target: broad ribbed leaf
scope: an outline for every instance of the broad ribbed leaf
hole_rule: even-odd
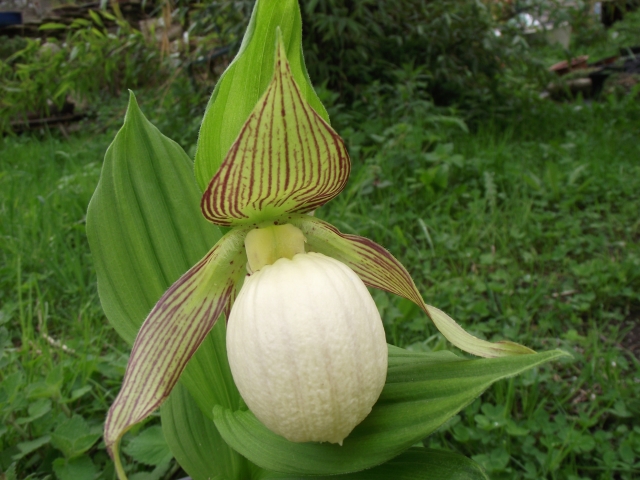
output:
[[[105,443],[112,456],[117,456],[117,444],[122,436],[128,429],[148,416],[167,398],[186,365],[207,335],[222,312],[238,277],[245,274],[246,255],[244,251],[245,230],[237,229],[228,233],[211,249],[209,253],[171,286],[160,299],[143,324],[135,340],[121,389],[109,411],[105,425]]]
[[[205,416],[187,390],[179,383],[175,387],[170,396],[161,408],[162,423],[166,438],[172,452],[178,462],[193,480],[221,480],[251,478],[249,471],[251,467],[245,458],[233,450],[227,447],[217,430],[212,420]],[[225,333],[224,322],[218,322],[212,332],[216,337],[219,332]]]
[[[260,475],[256,480],[300,480],[306,478],[311,478],[317,480],[461,480],[489,480],[489,478],[478,464],[463,456],[455,453],[439,450],[420,448],[412,448],[383,465],[359,472],[337,476],[323,476],[303,477],[299,475],[265,472]]]
[[[427,354],[413,353],[390,346],[387,381],[380,397],[369,416],[345,439],[342,446],[323,443],[293,443],[273,433],[260,423],[250,411],[232,411],[219,406],[214,409],[215,424],[226,442],[249,460],[267,470],[293,474],[313,474],[328,475],[355,472],[381,464],[395,457],[430,434],[478,396],[495,381],[521,373],[545,362],[567,355],[560,351],[486,359],[465,360],[449,352],[440,352]]]
[[[437,308],[426,304],[407,270],[384,248],[372,241],[360,236],[343,234],[331,225],[313,217],[297,215],[291,216],[288,221],[302,230],[307,240],[308,251],[315,251],[337,259],[352,268],[367,285],[390,292],[408,299],[422,308],[443,335],[454,345],[462,350],[481,357],[495,357],[535,353],[530,348],[508,341],[492,343],[475,337],[467,332],[449,316]]]
[[[212,421],[199,410],[187,390],[178,383],[161,409],[163,429],[171,450],[177,461],[193,480],[223,480],[241,478],[254,478],[258,480],[301,480],[308,478],[319,480],[387,480],[391,478],[395,480],[489,480],[479,465],[464,456],[451,452],[421,448],[412,448],[384,464],[364,471],[338,476],[315,476],[309,477],[293,474],[271,472],[257,468],[234,450],[220,448],[224,443]],[[218,322],[212,332],[220,331],[224,334],[224,322]]]
[[[88,208],[86,230],[98,278],[98,290],[102,306],[109,321],[120,335],[131,344],[148,313],[168,287],[193,265],[201,259],[220,237],[219,230],[202,218],[198,207],[201,195],[195,181],[192,162],[178,144],[163,135],[145,118],[132,93],[125,121],[106,153],[100,180]]]
[[[278,41],[275,73],[267,90],[255,107],[219,169],[211,181],[203,196],[201,205],[204,216],[213,223],[226,226],[259,222],[275,218],[289,212],[308,212],[322,205],[333,198],[343,189],[350,173],[350,161],[342,140],[332,128],[313,110],[296,85],[288,63],[283,43]]]
[[[200,131],[195,162],[195,171],[198,184],[203,191],[218,169],[245,122],[269,84],[274,71],[274,47],[276,43],[276,28],[280,28],[291,70],[303,97],[325,121],[330,122],[327,113],[312,87],[304,62],[301,43],[302,35],[302,22],[297,0],[257,0],[239,52],[217,83],[206,110]]]
[[[201,195],[193,174],[193,164],[178,144],[163,135],[144,118],[132,94],[124,125],[107,151],[99,184],[92,198],[87,215],[87,233],[98,276],[98,288],[103,308],[111,324],[126,341],[132,344],[140,326],[160,297],[178,278],[201,259],[220,237],[218,229],[203,218],[198,207]],[[216,351],[215,341],[208,337],[187,366],[183,379],[184,383],[199,396],[201,404],[211,405],[209,398],[224,405],[237,405],[239,396],[232,380],[217,369],[215,359],[222,355],[219,360],[228,368],[226,353]],[[232,452],[221,438],[216,451]],[[225,397],[236,398],[235,402],[225,403],[218,400]],[[204,373],[209,377],[205,387],[200,379]]]

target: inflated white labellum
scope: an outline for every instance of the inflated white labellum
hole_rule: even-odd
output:
[[[243,398],[254,415],[274,432],[294,442],[314,441],[340,443],[369,414],[385,383],[387,368],[387,348],[383,326],[376,306],[364,284],[352,270],[341,262],[317,253],[295,255],[293,259],[281,258],[247,278],[231,312],[227,335],[227,349],[233,377]]]

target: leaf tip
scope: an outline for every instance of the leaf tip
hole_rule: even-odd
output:
[[[129,99],[125,116],[125,124],[130,120],[131,120],[134,115],[140,115],[144,116],[141,111],[135,95],[133,91],[129,88]]]
[[[567,357],[572,360],[574,359],[574,355],[566,351],[558,349],[552,351],[557,354],[557,357],[555,358],[560,358]]]
[[[129,98],[127,110],[129,110],[133,108],[139,109],[138,102],[137,104],[137,99],[133,90],[129,89],[128,90],[129,94]]]

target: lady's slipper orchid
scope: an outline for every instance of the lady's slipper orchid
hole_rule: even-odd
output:
[[[329,224],[306,214],[334,198],[345,186],[350,170],[349,158],[342,140],[305,100],[291,74],[282,42],[277,42],[274,78],[246,122],[202,198],[201,209],[207,219],[217,225],[233,227],[210,251],[164,293],[145,321],[136,338],[120,392],[110,409],[105,428],[105,442],[121,477],[125,476],[118,456],[118,444],[124,432],[153,412],[168,396],[192,356],[223,311],[229,320],[228,351],[234,378],[248,406],[272,430],[292,440],[339,442],[368,414],[384,383],[386,356],[382,326],[373,301],[363,285],[379,288],[409,299],[419,305],[449,341],[464,351],[487,358],[533,352],[528,348],[509,342],[490,343],[473,337],[443,312],[425,304],[406,269],[384,248],[365,238],[343,234]],[[245,280],[247,270],[252,274]]]

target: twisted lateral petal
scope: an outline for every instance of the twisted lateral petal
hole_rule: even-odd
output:
[[[226,226],[253,223],[272,218],[291,212],[306,213],[331,200],[343,189],[350,172],[350,161],[343,142],[337,134],[311,107],[301,93],[292,76],[283,45],[280,39],[277,46],[275,72],[269,87],[254,109],[202,197],[201,208],[205,217],[213,223]]]
[[[105,443],[110,453],[119,465],[117,448],[119,440],[129,428],[149,415],[167,398],[187,363],[213,326],[228,301],[234,285],[238,278],[246,273],[246,255],[244,251],[244,239],[247,230],[237,229],[228,233],[208,252],[206,256],[172,285],[159,300],[143,324],[134,343],[121,390],[108,413],[105,426]]]
[[[381,246],[365,238],[353,235],[343,234],[330,224],[309,216],[293,215],[289,217],[288,222],[299,228],[307,239],[307,250],[319,252],[343,262],[354,270],[367,285],[387,291],[406,298],[421,307],[434,323],[440,332],[455,346],[469,353],[483,357],[499,357],[520,354],[536,353],[527,347],[508,341],[493,343],[479,339],[468,333],[450,317],[440,310],[424,302],[410,275],[400,262]]]

